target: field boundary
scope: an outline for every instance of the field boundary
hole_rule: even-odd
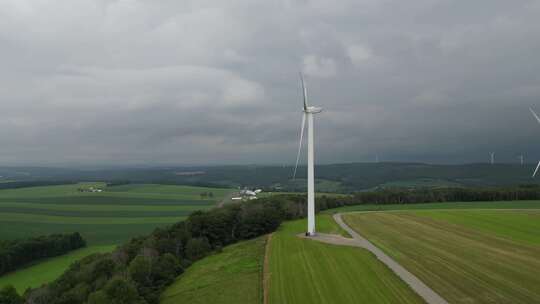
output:
[[[341,217],[341,212],[333,215],[334,220],[346,231],[353,237],[354,242],[348,242],[350,245],[367,249],[369,251],[374,254],[377,258],[388,267],[400,278],[408,285],[421,297],[429,304],[448,304],[448,302],[414,275],[408,271],[398,263],[387,255],[381,250],[366,239],[360,235],[346,224]],[[349,244],[342,244],[345,245]]]
[[[265,252],[264,256],[262,285],[263,289],[263,304],[268,304],[269,302],[269,288],[270,276],[271,274],[269,270],[269,259],[271,244],[273,233],[272,233],[270,234],[269,234],[266,240]]]

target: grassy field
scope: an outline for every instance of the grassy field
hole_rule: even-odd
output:
[[[82,184],[38,187],[0,190],[0,239],[12,239],[51,233],[79,231],[90,245],[104,245],[117,244],[126,240],[133,236],[147,233],[157,226],[172,223],[184,218],[195,210],[210,208],[230,193],[231,189],[209,188],[167,185],[136,184],[108,187],[101,183],[86,183]],[[99,193],[79,192],[79,188],[87,189],[91,187],[101,188],[105,191]],[[213,197],[201,197],[203,192],[212,192]]]
[[[430,210],[437,209],[435,210],[448,209],[540,209],[540,201],[490,201],[488,202],[456,202],[434,203],[412,204],[389,204],[385,205],[381,204],[371,204],[348,206],[326,210],[322,213],[330,213],[330,214],[343,212],[366,211],[376,211],[399,210]]]
[[[108,246],[92,246],[73,251],[67,254],[60,256],[40,261],[39,263],[2,276],[0,276],[0,288],[5,285],[10,284],[14,286],[21,294],[29,287],[37,287],[46,282],[52,281],[53,280],[63,273],[64,270],[68,268],[70,264],[83,257],[93,253],[112,251],[115,247],[113,244]]]
[[[108,250],[134,236],[148,234],[156,227],[176,222],[185,218],[193,211],[211,208],[228,195],[232,190],[228,189],[166,185],[136,184],[108,187],[101,183],[82,183],[83,184],[36,187],[0,190],[0,239],[15,239],[54,233],[80,232],[87,241],[88,247],[0,277],[0,286],[9,283],[13,284],[20,290],[47,282],[58,276],[75,260],[90,253]],[[105,191],[97,193],[79,192],[79,188],[87,189],[91,187],[101,188]],[[213,193],[212,197],[202,197],[201,193]]]
[[[223,252],[205,258],[195,263],[169,287],[165,291],[162,295],[160,303],[164,304],[183,303],[209,303],[218,304],[235,303],[240,304],[261,303],[262,297],[262,265],[264,256],[266,237],[261,237],[256,239],[242,242],[224,248]]]
[[[270,244],[269,269],[269,303],[276,303],[421,303],[421,299],[403,282],[366,250],[350,247],[330,245],[299,238],[295,235],[304,231],[306,224],[305,220],[284,223],[273,236]],[[329,215],[319,215],[317,219],[318,232],[345,234]]]
[[[347,214],[343,217],[347,223],[413,273],[451,303],[540,303],[540,234],[540,211],[536,210],[418,210],[413,211],[356,213]]]

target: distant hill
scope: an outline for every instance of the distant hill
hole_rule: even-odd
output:
[[[350,163],[344,164],[318,165],[316,171],[318,192],[352,192],[375,188],[394,187],[414,188],[421,187],[499,186],[538,183],[530,177],[535,167],[531,164],[522,165],[512,164],[478,164],[444,165],[417,163]],[[100,181],[140,183],[185,184],[204,186],[237,187],[261,187],[267,190],[282,191],[303,191],[305,187],[305,167],[300,167],[296,182],[291,179],[293,168],[289,166],[264,166],[246,165],[239,166],[160,167],[148,168],[119,168],[90,170],[80,169],[25,167],[0,167],[0,181],[39,181],[48,180],[61,181]]]

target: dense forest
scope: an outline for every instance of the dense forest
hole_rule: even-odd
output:
[[[0,241],[0,275],[17,269],[39,259],[57,256],[64,254],[72,250],[80,248],[86,245],[85,241],[78,232],[70,234],[54,234],[18,240]]]

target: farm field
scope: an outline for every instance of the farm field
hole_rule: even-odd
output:
[[[540,237],[538,233],[540,226],[540,210],[511,210],[425,210],[386,212],[352,213],[342,216],[348,225],[367,238],[432,288],[450,303],[540,303],[540,276]]]
[[[332,214],[359,211],[379,211],[402,210],[426,210],[461,209],[540,209],[540,201],[535,200],[529,201],[499,201],[477,202],[455,202],[433,203],[411,204],[370,204],[346,206],[323,211],[323,213],[328,213]]]
[[[261,303],[262,297],[262,267],[265,249],[266,237],[259,238],[238,243],[224,248],[222,252],[207,257],[195,263],[170,286],[162,294],[160,303],[164,304],[183,303],[206,303],[221,304],[236,303],[240,304]]]
[[[227,189],[162,185],[141,184],[107,187],[100,183],[83,183],[84,184],[37,187],[4,190],[0,190],[0,239],[13,239],[52,233],[70,232],[79,231],[90,245],[104,245],[117,244],[137,235],[148,233],[157,226],[172,223],[184,218],[194,211],[213,207],[232,190]],[[79,192],[79,188],[86,189],[90,187],[101,188],[105,191],[99,193]],[[204,192],[212,192],[212,197],[201,197]]]
[[[233,190],[227,189],[166,185],[136,184],[108,187],[101,183],[82,183],[78,184],[0,190],[0,239],[15,239],[54,233],[79,232],[87,241],[87,248],[58,257],[0,277],[0,287],[7,282],[15,285],[20,290],[49,281],[64,271],[71,262],[87,254],[113,249],[115,245],[126,241],[134,236],[148,234],[156,227],[173,223],[186,218],[192,211],[212,208]],[[100,193],[81,192],[77,189],[87,189],[91,187],[103,189]],[[211,196],[201,194],[212,192]]]
[[[423,303],[422,299],[418,296],[402,281],[365,249],[325,244],[310,240],[298,238],[297,234],[305,230],[306,220],[299,220],[285,223],[274,233],[270,244],[269,255],[269,303]],[[317,228],[319,232],[342,234],[347,234],[333,220],[330,215],[319,215],[317,219]]]

